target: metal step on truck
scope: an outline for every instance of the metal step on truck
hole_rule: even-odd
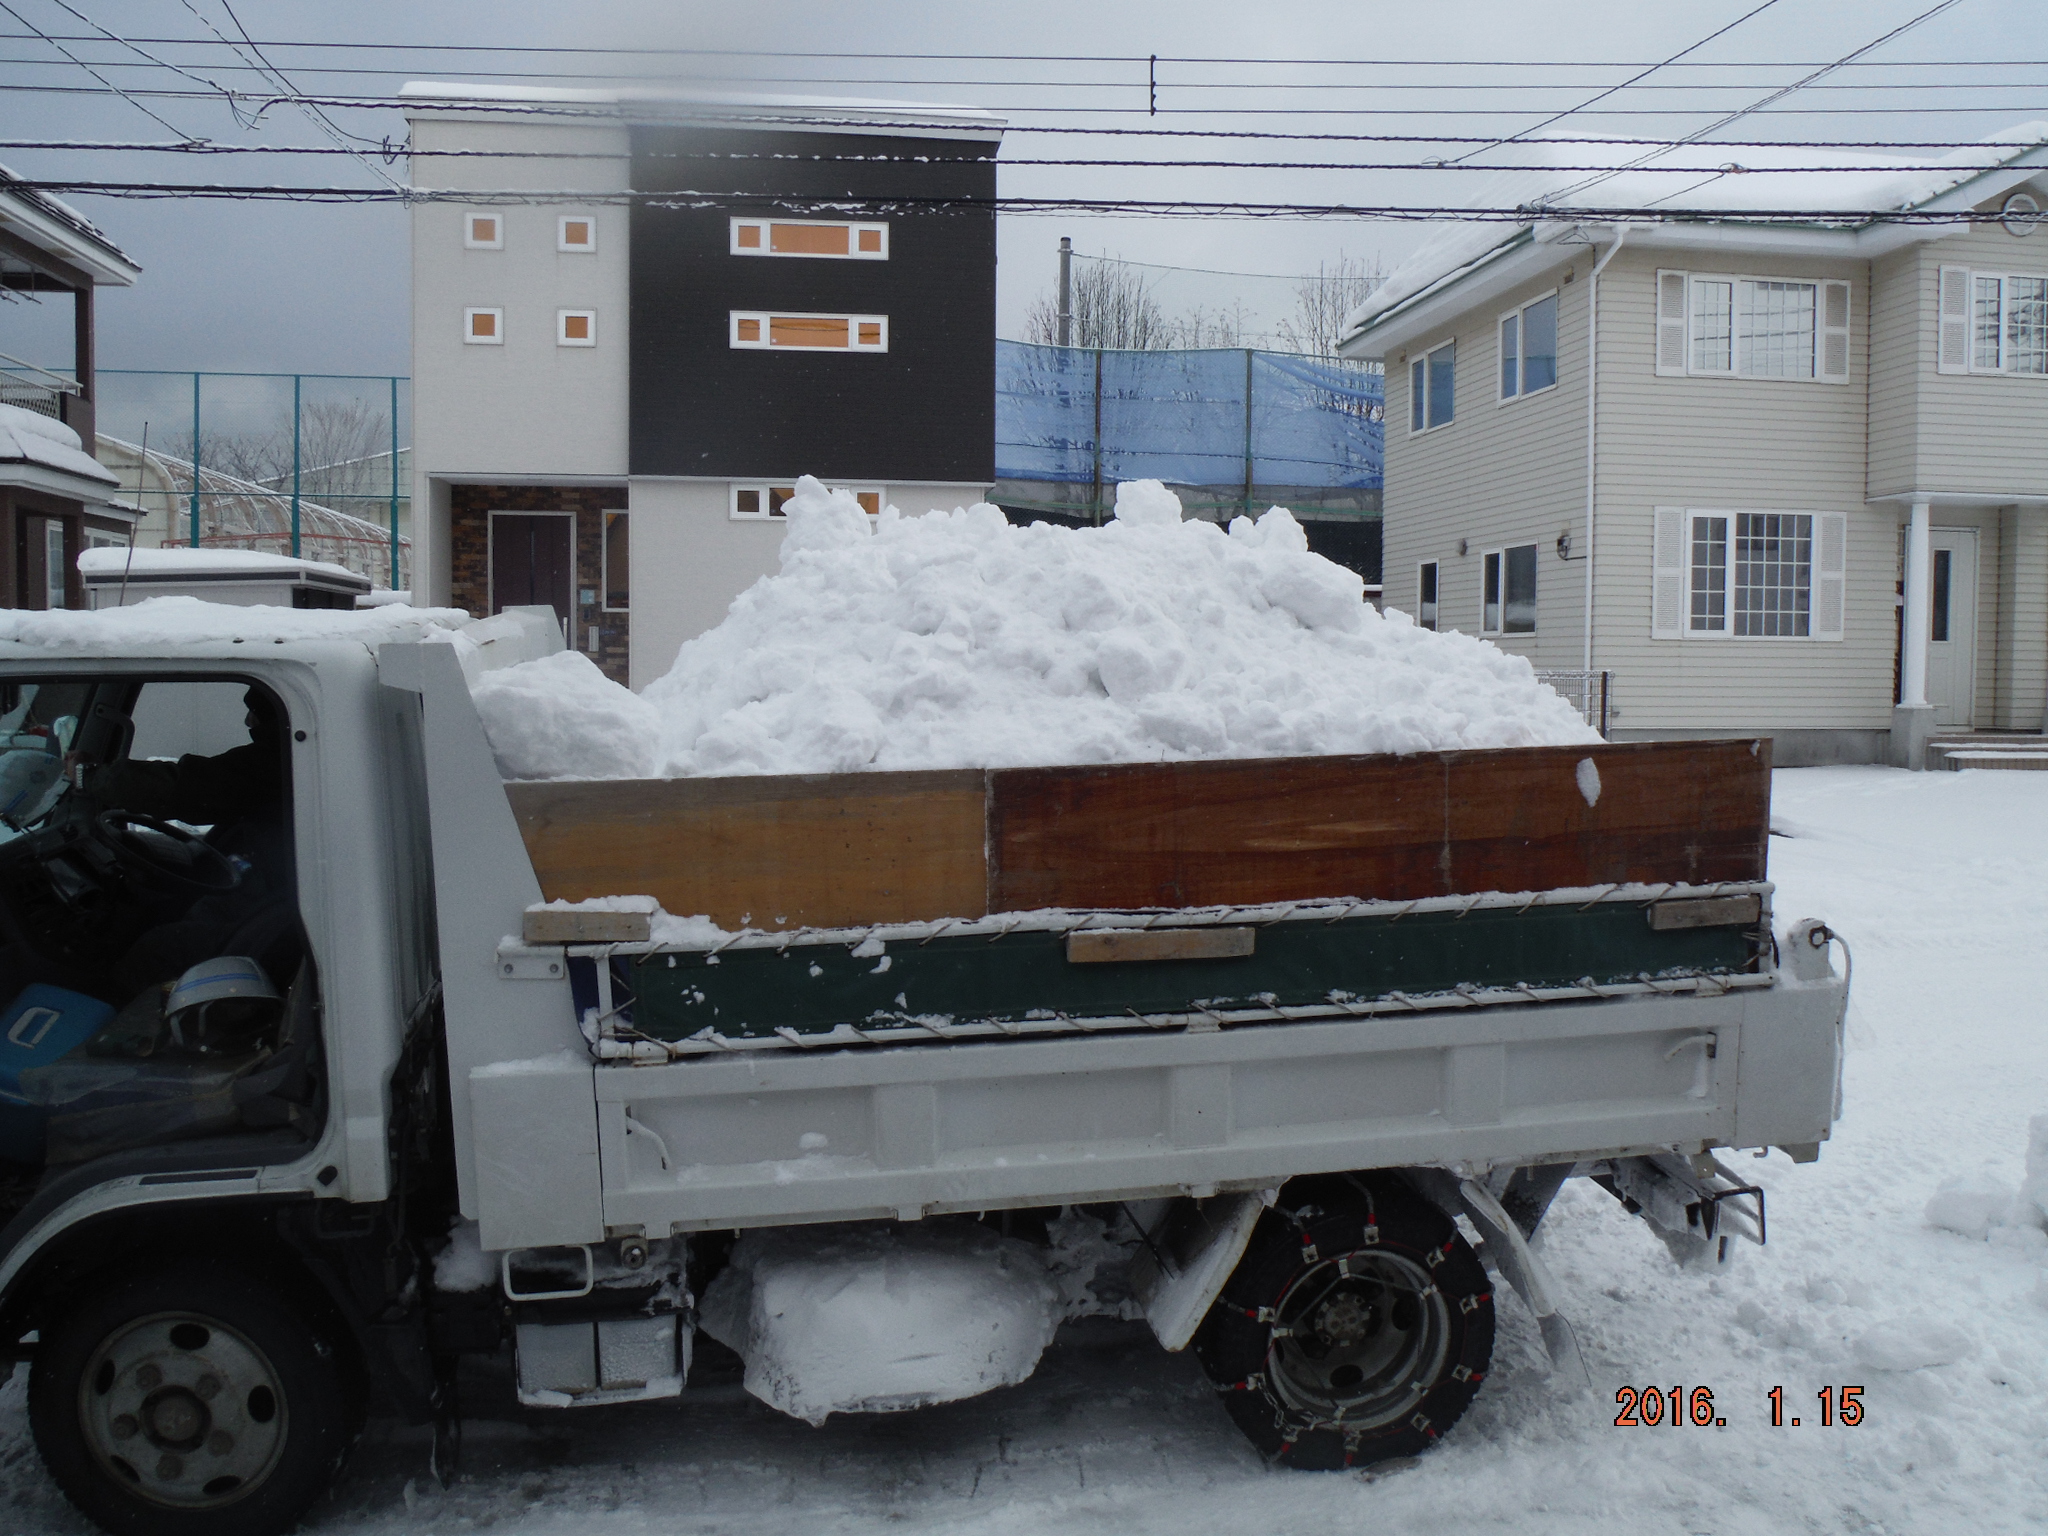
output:
[[[778,1398],[803,1352],[765,1339],[758,1301],[813,1257],[1001,1270],[1059,1319],[1105,1310],[1195,1351],[1226,1413],[1273,1459],[1309,1469],[1416,1454],[1482,1391],[1493,1341],[1496,1283],[1512,1286],[1575,1374],[1562,1298],[1528,1241],[1563,1180],[1597,1179],[1683,1260],[1765,1237],[1762,1197],[1716,1161],[1716,1151],[1777,1146],[1809,1161],[1837,1113],[1845,982],[1813,920],[1778,923],[1766,878],[1769,743],[1740,741],[815,777],[503,783],[470,684],[562,646],[543,609],[467,624],[397,612],[24,615],[0,644],[0,1355],[27,1369],[32,1430],[51,1476],[88,1516],[116,1533],[255,1535],[286,1530],[333,1479],[367,1414],[455,1416],[455,1364],[510,1350],[521,1401],[566,1409],[688,1392],[699,1324],[742,1357],[750,1388],[796,1413],[912,1406],[1019,1379],[1044,1338],[947,1376],[877,1378]],[[1061,1275],[1058,1254],[1087,1238],[1096,1259]]]

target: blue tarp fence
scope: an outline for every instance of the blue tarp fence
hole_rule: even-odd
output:
[[[1116,482],[1146,477],[1207,493],[1192,500],[1215,511],[1281,498],[1301,510],[1376,516],[1382,477],[1383,377],[1368,367],[1291,354],[1239,349],[1136,351],[1065,348],[997,341],[996,464],[1000,499],[1094,513],[1113,503]]]

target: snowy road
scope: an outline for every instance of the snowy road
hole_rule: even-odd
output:
[[[1576,1395],[1543,1378],[1533,1322],[1506,1297],[1494,1372],[1472,1411],[1440,1451],[1370,1477],[1269,1472],[1236,1435],[1188,1358],[1163,1355],[1140,1328],[1070,1329],[1027,1384],[947,1408],[807,1428],[728,1389],[675,1405],[520,1418],[497,1377],[475,1384],[464,1476],[445,1492],[428,1482],[418,1435],[374,1428],[345,1481],[308,1528],[352,1536],[497,1528],[534,1536],[1094,1530],[1208,1536],[1385,1528],[1413,1532],[2036,1532],[2048,1526],[2048,1234],[2012,1220],[1973,1237],[1931,1225],[1924,1212],[1942,1180],[1964,1175],[2009,1188],[2023,1179],[2028,1117],[2048,1112],[2048,779],[2024,773],[1902,774],[1869,768],[1780,773],[1771,860],[1780,917],[1823,916],[1852,940],[1856,965],[1845,1117],[1817,1165],[1796,1168],[1781,1154],[1740,1166],[1769,1189],[1771,1244],[1717,1280],[1677,1272],[1656,1240],[1596,1188],[1572,1186],[1544,1227],[1544,1244],[1593,1375]],[[23,1533],[86,1532],[35,1462],[19,1379],[0,1393],[0,1528]],[[1614,1428],[1617,1387],[1709,1386],[1725,1428]],[[1821,1428],[1817,1391],[1861,1385],[1864,1423]],[[1779,1384],[1796,1427],[1770,1428],[1768,1391]]]

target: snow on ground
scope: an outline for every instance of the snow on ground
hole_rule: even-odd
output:
[[[476,691],[501,769],[519,778],[632,777],[645,774],[644,734],[622,738],[617,723],[637,708],[659,713],[661,776],[982,767],[1568,744],[1597,740],[1562,697],[1536,680],[1527,661],[1468,636],[1429,632],[1366,605],[1359,576],[1309,551],[1303,530],[1283,508],[1220,526],[1182,519],[1179,501],[1156,481],[1120,484],[1114,521],[1102,528],[1013,527],[994,506],[870,519],[850,494],[805,478],[790,503],[780,569],[739,596],[720,625],[683,646],[671,671],[637,699],[590,668],[534,662],[499,673]],[[593,743],[630,742],[609,771],[595,766]]]
[[[430,1481],[420,1432],[373,1425],[347,1477],[307,1527],[334,1536],[408,1536],[493,1529],[525,1536],[834,1536],[881,1531],[1007,1536],[1071,1530],[1189,1536],[1350,1531],[1569,1533],[2021,1533],[2048,1527],[2048,1238],[2012,1214],[1977,1238],[1929,1223],[1925,1210],[1947,1179],[2012,1191],[2024,1177],[2030,1117],[2048,1111],[2048,1038],[2040,958],[2048,948],[2048,779],[2012,772],[1910,774],[1845,767],[1778,774],[1772,855],[1780,921],[1819,914],[1850,938],[1856,962],[1844,1117],[1817,1165],[1737,1159],[1769,1192],[1770,1244],[1719,1278],[1677,1271],[1656,1239],[1595,1187],[1569,1187],[1541,1239],[1591,1369],[1591,1389],[1572,1396],[1540,1374],[1541,1346],[1530,1316],[1505,1297],[1494,1370],[1470,1413],[1438,1450],[1411,1465],[1362,1476],[1269,1471],[1226,1420],[1190,1356],[1163,1354],[1139,1324],[1068,1324],[1029,1382],[960,1403],[878,1417],[836,1416],[815,1430],[749,1398],[734,1380],[669,1404],[549,1413],[516,1408],[502,1367],[473,1375],[464,1474],[445,1492]],[[34,1461],[19,1379],[0,1392],[0,1526],[32,1536],[87,1532]],[[1710,1386],[1726,1428],[1613,1428],[1614,1392],[1620,1385]],[[1819,1427],[1816,1391],[1860,1384],[1866,1416],[1860,1427]],[[1766,1393],[1777,1384],[1801,1427],[1770,1428]]]

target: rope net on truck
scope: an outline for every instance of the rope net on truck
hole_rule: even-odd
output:
[[[1474,912],[1632,905],[1647,909],[1661,902],[1747,896],[1759,898],[1759,931],[1771,932],[1770,882],[1726,882],[1698,885],[1622,884],[1513,893],[1495,892],[1394,901],[1338,899],[1232,907],[1122,911],[1052,909],[979,918],[834,929],[750,930],[724,935],[714,943],[617,942],[566,946],[570,959],[594,962],[599,1002],[582,1020],[594,1057],[603,1062],[631,1065],[730,1053],[1163,1030],[1207,1031],[1265,1023],[1368,1018],[1506,1006],[1658,995],[1715,996],[1774,985],[1769,972],[1670,970],[1599,980],[1587,975],[1570,982],[1465,984],[1441,991],[1392,991],[1367,998],[1336,991],[1313,1003],[1285,1005],[1256,999],[1156,1013],[1136,1011],[1088,1015],[1046,1009],[1011,1018],[969,1018],[904,1011],[808,1032],[784,1026],[759,1034],[734,1035],[710,1027],[679,1039],[657,1039],[632,1028],[623,1018],[633,999],[616,997],[612,960],[688,955],[707,959],[732,950],[787,950],[812,946],[921,945],[942,938],[987,937],[992,943],[1019,932],[1071,933],[1340,922],[1352,918],[1381,918],[1391,923],[1418,914],[1448,914],[1455,920]]]

